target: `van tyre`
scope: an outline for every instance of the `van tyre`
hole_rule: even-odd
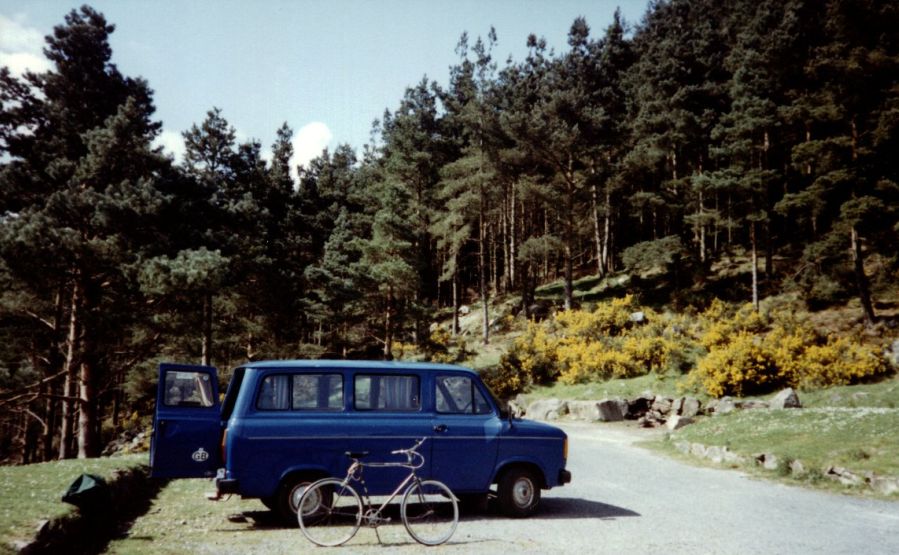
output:
[[[530,516],[537,510],[541,496],[540,483],[535,473],[527,468],[513,468],[506,472],[498,482],[498,499],[501,511],[508,516],[518,518]]]
[[[282,523],[288,525],[295,525],[297,522],[297,505],[300,498],[308,486],[312,484],[315,480],[307,477],[295,477],[286,479],[281,485],[275,497],[275,505],[274,509]]]

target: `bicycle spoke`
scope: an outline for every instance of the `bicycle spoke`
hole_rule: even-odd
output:
[[[304,493],[300,500],[298,512],[298,521],[303,534],[312,542],[322,546],[333,546],[340,545],[353,537],[360,525],[362,514],[362,503],[354,489],[347,485],[342,485],[341,481],[334,479],[325,479],[312,484]]]
[[[437,545],[443,543],[449,539],[455,531],[458,521],[458,507],[454,496],[447,486],[438,481],[426,480],[414,483],[405,492],[401,506],[401,514],[404,525],[411,536],[417,541],[425,545]]]

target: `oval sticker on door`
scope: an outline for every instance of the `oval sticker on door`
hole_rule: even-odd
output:
[[[201,446],[199,449],[192,453],[191,458],[196,462],[202,462],[206,461],[209,457],[209,453],[205,451]]]

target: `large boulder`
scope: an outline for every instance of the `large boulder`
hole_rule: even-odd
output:
[[[641,396],[627,401],[628,407],[625,418],[635,420],[640,418],[649,412],[655,397],[651,392],[645,392]]]
[[[542,399],[533,402],[529,405],[526,412],[530,418],[540,420],[555,420],[562,416],[568,414],[568,402],[557,399]]]
[[[674,400],[670,398],[661,396],[656,396],[654,399],[650,409],[655,412],[662,416],[664,416],[671,412],[674,402]]]
[[[578,420],[593,421],[601,420],[600,419],[596,401],[567,401],[569,416]]]
[[[681,428],[693,422],[692,418],[679,415],[672,415],[667,419],[666,424],[667,428],[673,431]]]
[[[786,388],[778,393],[770,400],[769,405],[771,409],[801,408],[801,403],[795,391],[791,388]]]
[[[628,403],[622,399],[604,399],[596,403],[596,408],[598,412],[599,420],[606,422],[614,422],[623,420],[627,413],[628,407]]]
[[[714,404],[714,409],[713,415],[716,416],[727,414],[736,410],[737,408],[735,401],[729,396],[725,396],[717,400],[717,403]]]
[[[678,403],[679,406],[677,414],[686,418],[695,418],[699,413],[701,408],[701,404],[699,400],[690,396],[679,398]]]

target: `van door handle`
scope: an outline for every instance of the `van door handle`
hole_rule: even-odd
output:
[[[438,424],[433,427],[433,431],[440,433],[446,432],[449,428],[444,424]]]

